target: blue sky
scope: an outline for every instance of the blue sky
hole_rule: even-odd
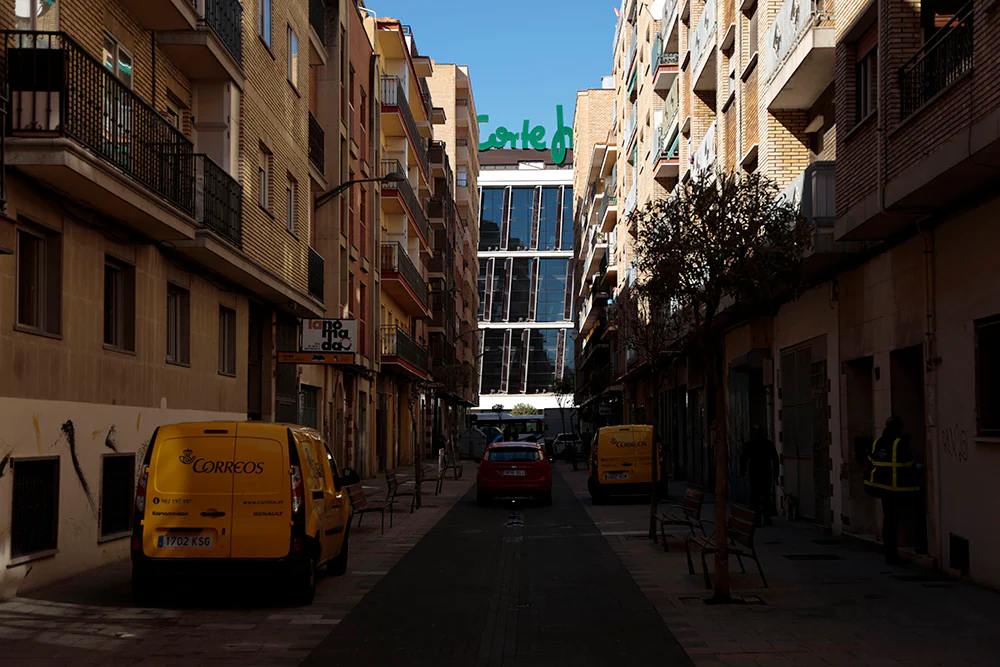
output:
[[[612,61],[612,43],[616,22],[614,10],[620,3],[616,0],[505,0],[501,2],[487,2],[483,0],[366,0],[366,6],[381,17],[390,16],[412,26],[420,53],[440,62],[453,62],[469,66],[478,114],[490,115],[490,123],[482,125],[482,142],[499,124],[518,132],[525,118],[547,128],[546,140],[550,137],[556,125],[555,106],[562,103],[567,126],[572,122],[576,90],[600,87],[600,77],[610,73]]]

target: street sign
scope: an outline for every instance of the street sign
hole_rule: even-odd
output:
[[[350,319],[303,319],[302,323],[301,352],[335,353],[352,356],[357,348],[358,334],[358,324],[356,320]]]
[[[354,364],[354,353],[291,352],[279,352],[277,356],[278,363],[312,364],[321,365],[345,365]]]

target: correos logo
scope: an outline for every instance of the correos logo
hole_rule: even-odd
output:
[[[264,470],[263,462],[245,461],[213,461],[198,457],[189,449],[185,449],[179,459],[183,465],[192,465],[193,472],[197,474],[216,473],[243,474],[262,474]]]
[[[643,444],[638,442],[632,441],[619,441],[614,437],[612,437],[611,442],[612,445],[618,448],[624,448],[637,447]]]

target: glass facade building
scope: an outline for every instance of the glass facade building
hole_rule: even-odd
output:
[[[574,244],[572,167],[516,160],[525,151],[490,151],[481,155],[480,189],[479,296],[479,325],[482,337],[481,410],[502,402],[508,409],[518,402],[527,402],[541,409],[557,407],[556,385],[561,380],[571,380],[573,368],[573,266]],[[504,153],[511,153],[509,163],[502,163]]]

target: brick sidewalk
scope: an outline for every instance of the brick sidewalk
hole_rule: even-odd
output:
[[[75,667],[106,665],[152,667],[172,665],[227,667],[242,667],[298,665],[411,548],[464,496],[475,482],[475,464],[467,461],[461,481],[446,480],[441,496],[434,496],[431,484],[424,487],[423,508],[409,515],[409,497],[396,501],[394,526],[380,536],[378,517],[367,517],[360,528],[352,527],[348,575],[320,578],[315,602],[309,607],[287,607],[279,596],[262,595],[258,587],[239,582],[246,591],[220,600],[199,590],[192,599],[183,598],[184,608],[138,609],[130,604],[130,565],[126,562],[116,563],[0,604],[0,664],[24,667],[59,665],[71,660]],[[363,481],[365,488],[375,497],[384,498],[385,479]],[[398,473],[412,476],[412,466]]]
[[[696,574],[689,576],[683,546],[684,530],[675,530],[668,554],[647,540],[648,502],[593,506],[586,490],[586,473],[561,465],[560,469],[611,546],[697,665],[796,665],[996,665],[1000,648],[1000,595],[968,583],[955,581],[913,565],[886,567],[880,554],[866,545],[830,538],[806,523],[776,520],[776,525],[757,531],[757,545],[770,588],[764,589],[752,563],[747,563],[748,575],[741,575],[734,558],[733,593],[758,604],[711,606],[703,603],[711,594],[704,588],[698,555],[694,558]],[[706,504],[704,514],[710,519],[715,507]]]

